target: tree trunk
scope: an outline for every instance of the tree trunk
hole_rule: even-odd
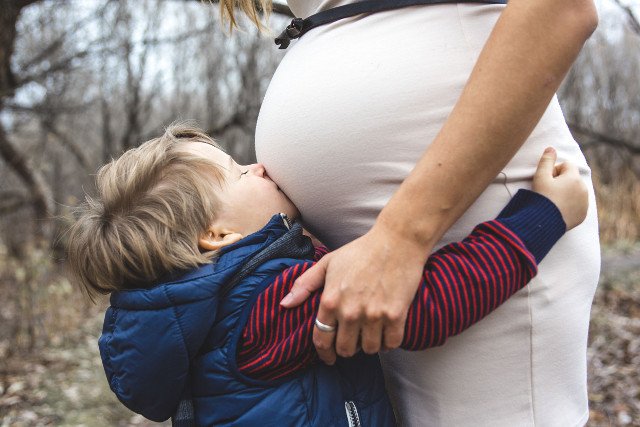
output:
[[[21,6],[12,1],[6,0],[0,0],[0,110],[2,107],[2,103],[5,98],[13,93],[16,83],[15,77],[11,70],[11,60],[13,53],[16,34],[16,23],[21,11]]]
[[[32,204],[36,218],[40,221],[36,231],[36,238],[50,238],[48,224],[51,217],[53,202],[50,188],[42,175],[36,170],[30,166],[26,156],[20,152],[16,146],[7,136],[4,128],[0,121],[0,155],[9,168],[13,170],[28,190],[32,200]],[[34,2],[28,0],[18,1],[0,0],[0,115],[4,106],[4,101],[15,92],[17,83],[11,68],[11,62],[14,48],[16,33],[16,26],[22,7]]]

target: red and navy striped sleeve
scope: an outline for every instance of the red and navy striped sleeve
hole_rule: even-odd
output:
[[[564,232],[566,228],[559,211],[553,203],[537,193],[520,190],[496,220],[479,224],[465,240],[444,247],[430,256],[427,262],[418,292],[409,309],[402,348],[409,350],[419,350],[441,345],[451,336],[456,335],[483,318],[529,282],[537,271],[537,265]],[[306,262],[287,269],[258,297],[243,331],[242,341],[237,358],[239,370],[250,377],[266,380],[277,379],[303,368],[316,360],[317,356],[312,341],[313,325],[322,292],[316,292],[301,306],[291,309],[283,309],[278,303],[290,290],[296,278],[314,264]]]
[[[250,377],[265,380],[273,380],[287,375],[312,363],[317,357],[312,341],[313,325],[320,300],[321,292],[315,292],[301,305],[292,309],[283,309],[279,303],[290,290],[296,278],[315,263],[310,261],[289,268],[279,275],[270,286],[258,296],[244,329],[237,357],[237,364],[239,371]]]
[[[315,247],[314,260],[314,261],[318,261],[325,255],[329,252],[326,246],[322,245],[320,245]]]

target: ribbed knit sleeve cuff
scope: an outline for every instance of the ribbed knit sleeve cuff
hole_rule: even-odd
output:
[[[553,246],[563,235],[566,231],[566,225],[557,206],[543,195],[529,190],[520,189],[498,216],[497,219],[511,230],[520,238],[539,264]]]

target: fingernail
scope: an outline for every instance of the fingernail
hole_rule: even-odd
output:
[[[293,293],[291,292],[285,296],[281,301],[280,304],[285,306],[291,303],[293,299]]]
[[[550,154],[554,152],[554,148],[552,147],[547,147],[544,152],[544,154]]]

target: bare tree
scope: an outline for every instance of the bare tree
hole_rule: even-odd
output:
[[[637,165],[638,161],[634,159],[640,151],[640,141],[638,137],[640,126],[640,81],[637,77],[640,73],[640,40],[637,36],[636,29],[637,22],[630,8],[622,5],[619,1],[615,1],[620,7],[629,25],[620,27],[619,20],[609,14],[603,16],[601,27],[588,42],[568,76],[561,90],[560,95],[565,115],[574,134],[586,150],[591,151],[595,145],[605,145],[611,150],[622,150],[626,164]],[[604,160],[614,172],[619,165],[610,163],[615,160],[609,156]]]
[[[46,218],[51,211],[52,201],[52,196],[43,176],[30,166],[27,158],[8,137],[1,121],[0,123],[0,155],[4,161],[15,173],[21,180],[28,190],[30,200],[24,199],[17,204],[13,201],[13,207],[24,206],[29,202],[38,218]],[[16,24],[23,8],[35,1],[14,1],[16,2],[4,1],[0,4],[0,114],[2,114],[7,97],[12,96],[21,83],[12,70],[12,60],[16,35]],[[0,211],[7,210],[7,206],[0,206]]]

